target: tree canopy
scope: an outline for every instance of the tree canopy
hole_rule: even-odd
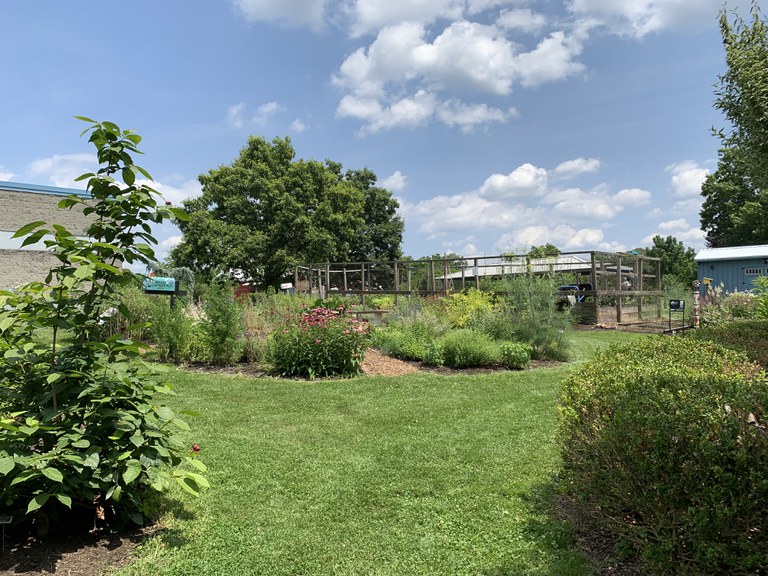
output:
[[[182,242],[170,252],[173,265],[186,266],[205,275],[240,270],[245,276],[266,286],[276,287],[295,265],[306,262],[392,260],[400,257],[404,224],[397,212],[399,205],[388,190],[376,186],[376,175],[368,169],[343,172],[341,163],[295,160],[295,151],[289,138],[275,138],[271,143],[260,137],[252,137],[232,164],[219,167],[199,176],[203,189],[202,196],[183,202],[190,219],[180,226],[183,233]]]
[[[704,200],[700,214],[702,228],[705,232],[708,246],[715,247],[768,243],[768,65],[768,24],[762,16],[757,1],[753,1],[751,10],[752,22],[748,23],[734,13],[734,21],[730,22],[728,13],[723,9],[720,14],[720,25],[725,51],[727,70],[717,81],[715,107],[722,111],[730,126],[716,133],[722,142],[717,171],[708,176],[702,188]]]
[[[545,244],[540,246],[532,245],[527,255],[531,258],[544,258],[549,257],[558,256],[562,253],[557,247],[550,243]]]
[[[696,253],[693,248],[686,248],[683,243],[672,236],[664,237],[657,235],[652,238],[653,246],[642,250],[646,255],[661,259],[662,277],[668,280],[677,280],[687,285],[693,282],[697,277],[697,267],[694,260]]]

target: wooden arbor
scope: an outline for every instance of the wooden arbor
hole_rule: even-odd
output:
[[[661,267],[659,259],[636,254],[589,251],[585,252],[569,252],[546,258],[531,258],[525,255],[508,254],[482,257],[376,262],[305,264],[294,269],[294,285],[297,291],[324,298],[331,295],[358,296],[364,305],[366,297],[391,294],[395,300],[414,295],[441,295],[473,288],[505,294],[505,280],[524,274],[547,275],[563,286],[577,286],[577,290],[564,288],[559,294],[553,294],[553,298],[572,296],[573,312],[583,323],[627,323],[662,317]]]

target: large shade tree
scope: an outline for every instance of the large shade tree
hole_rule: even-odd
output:
[[[400,257],[404,223],[397,212],[399,205],[388,190],[376,186],[376,175],[368,169],[343,172],[341,163],[297,160],[290,138],[276,138],[271,143],[260,137],[252,137],[233,164],[218,167],[199,177],[203,190],[202,195],[183,202],[190,219],[180,226],[183,233],[182,241],[171,253],[171,262],[209,276],[220,272],[241,271],[243,275],[266,286],[276,287],[295,265],[306,262],[392,260]]]
[[[720,25],[725,51],[727,70],[717,81],[715,107],[722,111],[730,127],[717,132],[722,144],[717,171],[708,176],[702,188],[704,200],[700,214],[702,226],[709,246],[716,247],[768,243],[768,24],[760,11],[758,1],[753,1],[751,10],[752,22],[748,23],[734,13],[733,23],[724,8],[720,15]]]

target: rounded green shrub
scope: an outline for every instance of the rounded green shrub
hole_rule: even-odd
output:
[[[519,342],[513,342],[509,341],[500,343],[501,360],[508,369],[524,369],[530,362],[533,349],[529,344]]]
[[[768,570],[768,524],[768,381],[765,374],[742,354],[710,342],[660,336],[606,349],[565,380],[558,404],[559,427],[558,438],[569,486],[606,526],[641,554],[645,574],[758,574]]]
[[[501,358],[501,352],[498,344],[485,334],[469,329],[452,330],[444,335],[439,341],[442,352],[444,364],[454,368],[461,368],[487,366],[499,363]]]

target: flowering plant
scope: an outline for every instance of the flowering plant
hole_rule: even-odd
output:
[[[271,334],[268,357],[276,373],[285,376],[301,376],[311,378],[338,375],[347,376],[359,373],[368,341],[368,324],[344,315],[344,308],[332,309],[317,307],[310,310],[287,316],[282,325]]]

